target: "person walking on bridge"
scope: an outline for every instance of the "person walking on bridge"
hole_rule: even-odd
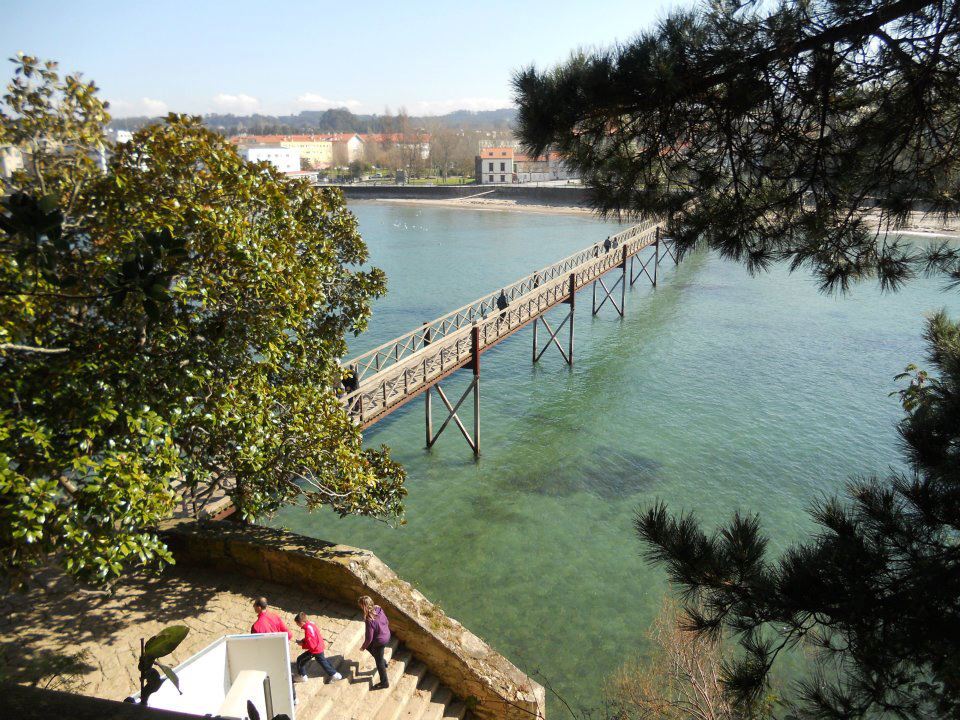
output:
[[[366,627],[365,639],[360,650],[367,650],[374,658],[381,682],[373,686],[373,690],[388,688],[387,664],[384,658],[384,648],[391,638],[391,633],[388,620],[382,608],[374,604],[373,600],[368,596],[361,596],[358,602],[363,613]]]

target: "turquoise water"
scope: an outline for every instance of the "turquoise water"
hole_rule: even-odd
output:
[[[805,510],[817,495],[839,491],[851,475],[881,473],[897,462],[895,423],[900,415],[892,378],[909,362],[923,360],[922,315],[942,307],[960,315],[960,301],[934,281],[918,281],[894,296],[863,285],[846,297],[821,296],[808,276],[777,269],[758,278],[710,254],[697,254],[675,269],[665,261],[656,292],[639,282],[628,294],[623,320],[608,306],[591,318],[589,290],[578,295],[575,365],[569,370],[554,348],[532,366],[530,329],[521,332],[482,357],[481,458],[477,462],[452,425],[431,451],[425,451],[422,401],[415,401],[366,433],[368,444],[388,443],[409,472],[406,525],[397,529],[364,519],[339,520],[331,513],[282,512],[274,522],[302,533],[372,549],[399,574],[526,671],[546,680],[574,706],[595,706],[602,681],[625,657],[646,651],[645,632],[659,608],[666,585],[663,571],[644,564],[631,524],[635,510],[659,498],[715,526],[737,509],[758,512],[776,553],[811,529]],[[369,332],[352,344],[360,352],[618,230],[618,226],[589,218],[358,203],[353,207],[375,263],[388,272],[391,293],[377,304]],[[460,396],[468,371],[444,387]],[[560,703],[551,703],[551,715],[560,716]]]

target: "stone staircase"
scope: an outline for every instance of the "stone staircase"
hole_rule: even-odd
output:
[[[389,689],[370,690],[379,679],[372,656],[361,649],[365,627],[359,611],[335,631],[335,640],[329,644],[325,655],[345,678],[339,682],[327,683],[325,673],[314,661],[307,665],[308,680],[295,686],[298,697],[296,720],[474,720],[465,703],[444,686],[394,636],[385,651],[388,667]],[[316,618],[325,636],[323,618]]]

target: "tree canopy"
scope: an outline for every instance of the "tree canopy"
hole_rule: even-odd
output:
[[[960,6],[955,0],[787,0],[774,4],[720,2],[676,12],[629,43],[604,51],[577,54],[564,64],[544,71],[529,67],[514,78],[521,140],[532,153],[554,146],[594,192],[596,206],[602,213],[667,216],[681,254],[703,245],[757,272],[778,261],[814,272],[824,290],[845,289],[853,282],[873,277],[890,290],[920,273],[943,273],[954,287],[960,284],[960,250],[954,242],[925,247],[901,242],[896,232],[916,210],[954,219],[960,210]],[[819,528],[810,538],[771,561],[758,517],[741,513],[713,533],[705,531],[692,513],[674,515],[662,504],[639,510],[636,525],[650,561],[664,566],[686,601],[693,631],[716,638],[729,631],[738,638],[741,652],[724,670],[726,688],[742,708],[761,698],[775,660],[785,650],[800,646],[816,650],[815,674],[803,685],[791,712],[799,716],[828,718],[957,716],[960,704],[960,327],[941,313],[928,321],[926,335],[933,374],[909,368],[910,385],[900,395],[906,415],[900,426],[906,470],[885,477],[853,479],[845,497],[816,501],[811,514]]]
[[[346,333],[360,333],[368,320],[371,299],[386,291],[383,271],[363,268],[368,253],[340,193],[289,180],[266,165],[246,163],[223,138],[203,128],[199,119],[175,115],[137,131],[132,142],[107,149],[109,158],[102,167],[104,128],[110,117],[94,86],[77,76],[60,77],[55,64],[20,56],[0,114],[0,141],[22,149],[26,165],[4,187],[0,246],[0,567],[16,582],[52,558],[83,580],[108,580],[128,564],[151,564],[170,558],[153,528],[172,513],[179,496],[196,504],[225,491],[245,518],[261,517],[288,503],[331,506],[339,513],[391,518],[401,514],[404,473],[385,449],[366,450],[337,398]]]
[[[960,9],[955,0],[783,0],[775,5],[719,0],[706,6],[677,11],[627,44],[601,52],[576,54],[566,63],[548,70],[526,69],[515,76],[519,139],[535,154],[553,145],[594,192],[596,206],[604,213],[669,216],[681,253],[701,243],[759,270],[780,259],[812,270],[825,288],[844,288],[852,281],[873,275],[890,288],[924,270],[945,272],[960,281],[960,253],[945,244],[927,253],[914,250],[878,231],[900,226],[913,208],[953,217],[960,209]],[[863,216],[868,206],[880,212],[878,220]]]

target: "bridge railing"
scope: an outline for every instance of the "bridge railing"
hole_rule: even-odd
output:
[[[358,386],[367,378],[399,363],[411,355],[449,335],[473,324],[474,320],[479,320],[501,311],[497,305],[501,291],[497,291],[476,300],[347,361],[341,363],[351,370]],[[545,283],[562,276],[567,277],[570,272],[610,249],[614,249],[657,226],[655,221],[647,221],[636,225],[528,275],[501,289],[508,304],[529,294]]]
[[[360,382],[360,387],[342,398],[350,416],[361,425],[368,424],[393,407],[468,363],[472,357],[471,329],[476,321],[481,352],[508,336],[551,308],[568,299],[571,291],[570,276],[574,277],[574,292],[596,279],[655,242],[658,223],[645,223],[633,227],[608,239],[564,259],[505,288],[503,292],[513,291],[513,298],[504,309],[495,306],[496,293],[447,315],[425,326],[418,340],[411,332],[384,346],[405,348]],[[443,334],[427,338],[426,328],[443,328]],[[483,307],[485,312],[476,311],[471,318],[467,309]],[[461,321],[461,317],[469,318],[469,322]],[[539,284],[534,278],[539,274]],[[492,296],[493,304],[487,304]]]

